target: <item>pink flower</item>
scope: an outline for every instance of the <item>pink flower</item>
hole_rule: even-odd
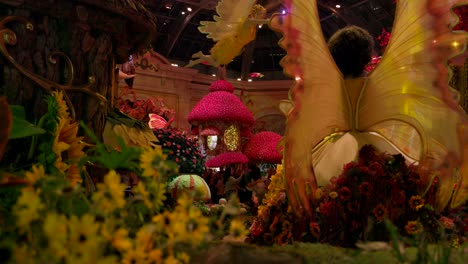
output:
[[[453,229],[455,226],[454,221],[450,218],[443,216],[441,216],[439,220],[444,227],[444,228],[449,229]]]
[[[161,129],[166,127],[167,122],[164,118],[159,115],[152,113],[148,115],[150,119],[148,123],[148,124],[151,129]]]

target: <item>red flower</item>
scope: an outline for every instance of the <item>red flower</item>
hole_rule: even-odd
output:
[[[409,201],[409,204],[410,206],[413,210],[417,211],[423,207],[424,205],[424,199],[422,199],[422,197],[418,195],[414,196],[412,196]]]
[[[262,227],[261,229],[261,225],[258,224],[257,221],[254,221],[249,230],[250,230],[250,231],[252,235],[252,236],[256,237],[262,234],[263,232]]]
[[[319,224],[315,222],[311,222],[309,227],[311,232],[314,237],[319,238],[320,236],[320,228]]]
[[[443,216],[441,216],[439,220],[444,228],[449,229],[453,229],[455,226],[454,221],[450,218]]]
[[[351,212],[356,213],[358,212],[360,208],[360,204],[359,203],[355,201],[352,201],[347,204],[348,211],[349,210]]]
[[[372,162],[370,166],[369,165],[369,170],[371,174],[372,175],[377,177],[381,177],[385,176],[385,172],[384,169],[380,163],[376,162]]]
[[[345,176],[342,176],[338,178],[337,177],[335,181],[337,185],[347,185],[349,181],[349,178]]]
[[[326,216],[327,216],[331,215],[333,207],[334,204],[331,202],[328,202],[320,204],[320,213]]]
[[[359,191],[362,195],[367,196],[371,196],[373,192],[373,186],[368,182],[362,182],[359,187]]]
[[[384,205],[380,204],[376,206],[373,211],[374,215],[376,218],[378,222],[382,222],[384,218],[386,218],[388,214],[388,210],[387,209]]]
[[[391,194],[391,199],[393,203],[393,205],[399,205],[404,204],[406,197],[406,196],[404,192],[397,189],[393,188]]]
[[[351,195],[351,191],[350,189],[346,187],[343,187],[338,190],[338,191],[340,199],[345,200],[343,201],[348,201],[350,199]]]

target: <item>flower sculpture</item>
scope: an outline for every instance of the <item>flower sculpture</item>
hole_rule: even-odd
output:
[[[251,161],[261,162],[265,163],[269,163],[280,164],[282,160],[282,155],[278,148],[278,144],[281,139],[281,135],[273,132],[267,131],[263,131],[251,137],[244,147],[244,152]]]
[[[201,133],[203,144],[209,158],[214,158],[225,153],[237,153],[226,156],[222,156],[212,162],[205,163],[209,167],[217,167],[237,163],[247,163],[248,159],[241,151],[242,141],[241,132],[253,125],[254,121],[253,115],[234,93],[234,88],[232,84],[224,80],[217,80],[210,85],[210,93],[201,99],[192,110],[188,117],[188,121],[193,125],[197,125],[201,127]]]

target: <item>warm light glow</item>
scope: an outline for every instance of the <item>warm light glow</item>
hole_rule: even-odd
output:
[[[295,78],[296,81],[300,81],[301,79],[301,77],[297,76]]]
[[[460,43],[457,41],[453,41],[452,44],[452,46],[456,48],[460,46]]]
[[[192,10],[192,8],[191,7],[187,7],[187,11],[191,12]]]
[[[180,13],[183,15],[186,13],[183,11]]]
[[[286,10],[282,10],[282,13],[283,15],[286,14]]]
[[[236,151],[238,148],[240,144],[240,132],[239,128],[235,125],[230,125],[229,127],[225,129],[224,134],[224,142],[226,146],[229,151]]]
[[[337,4],[336,7],[337,8],[341,8],[341,5]]]
[[[178,64],[172,63],[171,66],[178,67]]]
[[[241,78],[237,78],[237,81],[241,81]]]
[[[248,82],[252,82],[252,79],[248,79]]]
[[[217,141],[218,139],[217,135],[213,135],[211,136],[207,136],[207,146],[209,150],[213,150],[215,149],[217,145]]]
[[[258,25],[258,28],[262,28],[262,25]]]
[[[216,77],[216,74],[212,74],[213,77]]]

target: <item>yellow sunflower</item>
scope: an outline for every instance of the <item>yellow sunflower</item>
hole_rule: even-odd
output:
[[[114,234],[112,239],[112,243],[113,247],[119,251],[124,252],[132,248],[132,241],[129,239],[128,234],[128,230],[123,228],[118,228],[120,229],[116,230]]]
[[[171,232],[173,232],[175,237],[176,238],[181,241],[191,242],[193,245],[197,245],[204,241],[206,235],[209,231],[209,226],[208,228],[209,220],[207,217],[203,216],[201,212],[198,208],[194,206],[190,206],[187,210],[178,210],[174,211],[171,215],[171,220],[170,224]]]
[[[229,233],[236,238],[244,237],[245,236],[249,233],[246,229],[243,221],[239,219],[233,219],[230,224],[230,226]]]
[[[424,199],[419,195],[415,195],[417,196],[412,196],[409,201],[409,204],[412,209],[416,211],[420,210],[424,205]]]
[[[92,199],[94,203],[93,205],[96,206],[99,211],[107,215],[117,209],[125,207],[126,201],[124,196],[124,192],[126,185],[121,183],[120,177],[113,169],[109,173],[104,176],[104,183],[98,183],[97,186],[98,191],[93,194]]]
[[[45,234],[48,239],[48,247],[49,251],[59,259],[66,257],[69,253],[68,247],[65,246],[68,240],[67,223],[68,221],[66,216],[62,214],[48,213],[45,218],[43,229]]]
[[[190,263],[190,257],[187,253],[183,252],[179,252],[178,254],[177,252],[177,259],[179,259],[182,263],[186,264]]]
[[[166,199],[166,185],[161,182],[153,182],[148,183],[147,189],[141,180],[136,187],[136,194],[139,194],[139,198],[141,198],[146,206],[151,209],[158,211],[162,208]],[[151,201],[151,197],[153,198]]]
[[[41,190],[35,190],[29,187],[30,188],[22,188],[21,194],[13,208],[13,214],[17,216],[16,226],[21,230],[19,231],[24,233],[30,228],[30,224],[35,220],[41,219],[40,218],[39,212],[46,207],[41,201],[39,195]]]
[[[32,170],[30,173],[29,171],[25,173],[25,176],[27,180],[30,184],[33,184],[38,180],[42,178],[45,178],[45,171],[43,166],[41,165],[38,166],[34,165],[32,166]]]
[[[67,257],[67,263],[97,263],[101,256],[103,248],[103,239],[99,236],[98,231],[100,227],[99,223],[95,222],[95,217],[88,214],[86,214],[79,218],[73,215],[70,218],[68,222],[69,233],[68,248],[70,249],[70,253]]]
[[[406,230],[408,234],[412,235],[414,234],[418,234],[422,232],[423,231],[423,227],[420,222],[416,221],[408,221],[407,225],[405,226],[405,230]]]
[[[162,154],[162,150],[159,146],[155,148],[145,148],[142,152],[140,158],[140,166],[143,170],[143,172],[142,176],[145,177],[152,177],[156,179],[160,178],[159,177],[159,172],[158,167],[162,165],[160,164],[166,159],[166,155]]]
[[[57,103],[58,107],[57,114],[59,118],[63,118],[68,119],[70,116],[68,112],[68,108],[65,100],[64,100],[62,91],[53,91],[52,93]]]
[[[146,253],[135,249],[130,249],[132,250],[128,250],[123,256],[122,262],[120,263],[127,264],[142,263],[146,263]]]
[[[72,123],[70,119],[64,118],[59,118],[59,120],[55,134],[54,143],[52,147],[52,150],[56,155],[55,167],[63,173],[64,173],[72,186],[82,182],[78,165],[77,167],[78,162],[84,155],[83,149],[84,145],[82,142],[83,137],[77,137],[77,133],[79,127],[78,123]]]
[[[154,263],[158,264],[162,263],[162,257],[163,253],[161,249],[152,249],[148,254],[148,259],[149,263]]]

